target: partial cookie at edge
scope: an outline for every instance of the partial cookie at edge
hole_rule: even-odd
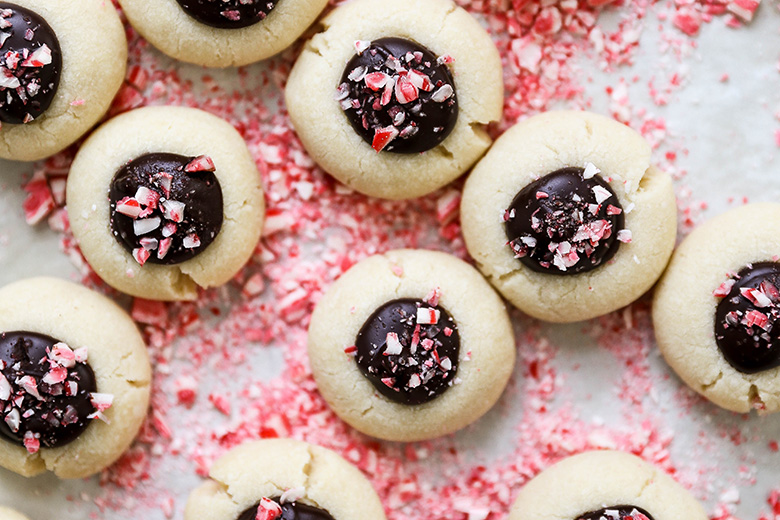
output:
[[[23,448],[0,439],[0,464],[24,476],[33,476],[49,470],[61,478],[82,478],[92,475],[113,463],[130,446],[146,416],[149,400],[151,372],[145,345],[135,325],[126,313],[105,297],[76,284],[53,278],[32,278],[13,283],[0,289],[0,331],[27,331],[43,333],[75,347],[88,347],[89,362],[97,378],[98,392],[111,394],[115,397],[112,405],[105,413],[111,424],[96,420],[72,443],[53,449],[42,448],[37,454],[31,455]]]
[[[337,520],[362,520],[366,518],[384,520],[385,515],[377,494],[361,472],[334,452],[321,447],[289,439],[251,441],[231,450],[215,462],[210,471],[210,479],[192,492],[186,506],[184,516],[185,520],[234,520],[244,511],[264,498],[273,498],[290,489],[301,488],[305,491],[301,502],[326,510]]]
[[[654,328],[659,347],[666,360],[679,376],[694,390],[725,409],[745,413],[758,405],[765,412],[780,411],[780,367],[754,374],[743,374],[731,366],[721,354],[714,337],[715,312],[720,299],[713,294],[728,278],[728,272],[737,272],[747,264],[774,260],[780,253],[780,204],[759,203],[733,209],[706,222],[694,230],[680,245],[656,291],[653,307]]]
[[[218,29],[201,23],[186,13],[176,0],[159,0],[152,2],[145,0],[118,0],[134,28],[162,52],[176,59],[208,67],[236,67],[250,64],[270,57],[289,47],[316,19],[327,4],[327,0],[281,0],[265,19],[251,26],[238,29]]]

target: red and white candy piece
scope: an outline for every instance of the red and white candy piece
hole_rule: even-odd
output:
[[[140,204],[135,198],[126,197],[117,202],[116,208],[116,212],[127,216],[133,219],[138,218],[141,213],[141,208]]]
[[[21,424],[21,415],[18,409],[14,408],[6,415],[4,421],[11,431],[15,433],[18,432]]]
[[[67,369],[62,366],[55,366],[50,369],[44,376],[42,380],[45,384],[52,385],[58,384],[63,382],[67,379],[68,373]]]
[[[212,172],[216,171],[215,165],[213,161],[210,157],[205,155],[202,155],[197,157],[185,166],[184,170],[189,173],[205,171]]]
[[[740,291],[742,296],[751,301],[756,307],[763,308],[772,306],[772,301],[763,293],[760,290],[752,288],[741,288]]]
[[[602,186],[596,186],[592,187],[592,190],[595,196],[597,203],[600,204],[611,197],[612,195],[609,190],[608,190]]]
[[[370,47],[371,43],[370,41],[360,40],[358,40],[354,42],[354,44],[355,48],[358,55],[360,55]]]
[[[629,230],[626,229],[618,231],[617,236],[617,240],[623,243],[631,243],[632,241],[632,232]]]
[[[157,251],[157,258],[161,260],[165,258],[169,251],[172,244],[172,238],[165,238],[159,241]]]
[[[396,98],[400,104],[407,104],[419,99],[419,90],[412,82],[407,75],[401,75],[396,79],[395,86],[395,94]]]
[[[153,217],[149,218],[139,219],[133,222],[134,228],[134,232],[136,236],[141,236],[149,233],[159,228],[162,222],[162,220],[158,217]]]
[[[0,373],[0,402],[4,402],[8,400],[11,394],[12,388],[10,384],[2,373]]]
[[[44,400],[40,394],[37,387],[37,382],[34,377],[27,375],[17,379],[15,382],[17,385],[21,386],[24,391],[35,398],[40,401]]]
[[[98,418],[107,423],[109,422],[107,418],[103,413],[111,407],[113,403],[114,397],[112,394],[100,393],[94,392],[90,394],[91,403],[95,408],[96,411],[88,416],[89,419],[93,419]]]
[[[152,209],[156,208],[160,197],[159,193],[146,187],[142,186],[138,188],[136,193],[134,197],[140,204]]]
[[[385,148],[399,135],[399,131],[393,126],[390,126],[376,129],[372,144],[372,146],[377,153],[382,151]]]
[[[193,233],[187,235],[183,240],[183,246],[188,249],[193,249],[199,247],[201,243],[200,239],[197,234]]]
[[[422,307],[417,309],[417,323],[427,325],[434,324],[438,323],[440,316],[440,311],[433,308],[428,308]]]
[[[22,67],[34,68],[38,68],[52,63],[52,53],[50,48],[45,43],[42,46],[38,48],[29,55],[28,58],[21,63]]]
[[[303,487],[297,487],[286,490],[281,496],[279,501],[283,504],[292,503],[296,502],[302,498],[306,495],[306,489]]]
[[[393,332],[388,332],[386,338],[386,348],[383,354],[387,356],[394,355],[400,355],[403,350],[402,344],[401,344],[397,334]]]
[[[164,218],[173,222],[179,223],[184,220],[184,212],[187,204],[178,201],[170,200],[166,200],[162,203],[161,208]]]
[[[588,162],[585,166],[582,176],[585,180],[593,178],[597,174],[601,173],[601,170],[597,168],[593,163]]]
[[[67,344],[60,342],[54,345],[48,355],[49,359],[55,363],[67,368],[72,368],[76,363],[76,357],[74,352]]]
[[[260,501],[255,520],[277,520],[283,513],[281,506],[275,502],[267,498],[263,497]]]
[[[133,257],[140,266],[143,266],[150,257],[150,252],[143,248],[137,248],[133,250],[132,255]]]
[[[431,98],[434,102],[441,103],[451,98],[454,93],[452,86],[446,84],[442,86],[433,94]]]
[[[24,446],[30,454],[34,454],[38,452],[40,448],[40,442],[38,437],[31,431],[26,431],[24,437],[23,442]]]

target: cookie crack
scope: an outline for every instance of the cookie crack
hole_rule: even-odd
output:
[[[701,385],[701,391],[704,392],[708,391],[722,379],[724,375],[723,371],[719,371],[719,372],[715,379],[708,383]]]

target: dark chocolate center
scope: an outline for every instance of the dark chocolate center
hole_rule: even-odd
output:
[[[251,26],[265,19],[274,8],[279,0],[177,0],[186,13],[200,22],[213,27],[224,29],[236,29]]]
[[[308,505],[296,502],[281,504],[279,498],[272,499],[272,501],[281,506],[282,514],[274,520],[335,520],[327,511]],[[257,518],[258,508],[260,505],[259,503],[244,511],[237,520],[254,520]]]
[[[772,369],[780,366],[780,327],[777,323],[780,319],[780,263],[770,262],[763,262],[747,266],[718,289],[715,294],[724,298],[717,305],[715,320],[715,335],[717,344],[725,359],[738,371],[750,374]]]
[[[610,507],[587,513],[578,517],[577,520],[653,520],[653,518],[648,512],[641,508],[629,505],[621,505]]]
[[[623,229],[624,219],[622,207],[611,186],[598,175],[584,179],[585,169],[570,167],[551,173],[528,185],[518,193],[505,213],[505,228],[509,246],[520,261],[530,269],[537,272],[562,275],[581,273],[595,269],[612,258],[620,246],[619,231]]]
[[[446,63],[446,58],[437,58],[431,51],[419,44],[402,38],[382,38],[369,43],[357,42],[358,52],[347,64],[336,96],[356,132],[377,151],[385,151],[408,154],[425,152],[435,147],[445,140],[455,127],[459,111],[453,78]]]
[[[41,116],[50,106],[55,97],[59,83],[62,66],[62,56],[59,43],[54,31],[42,17],[32,11],[8,2],[0,2],[0,122],[14,124],[29,123]]]
[[[363,325],[356,339],[356,360],[361,371],[381,394],[396,402],[411,405],[416,405],[431,401],[447,390],[455,378],[458,366],[460,341],[457,325],[447,311],[439,306],[432,306],[420,300],[410,299],[399,299],[384,304],[373,313]]]
[[[214,171],[213,161],[204,155],[196,158],[167,153],[154,153],[141,156],[120,169],[112,181],[109,194],[111,205],[111,228],[117,240],[142,265],[146,262],[168,265],[177,264],[193,258],[205,250],[214,240],[223,225],[223,205],[222,192]]]
[[[37,444],[50,448],[66,445],[76,439],[89,425],[88,416],[96,411],[91,399],[91,393],[98,391],[95,376],[87,362],[63,361],[55,347],[60,341],[38,333],[14,331],[0,334],[0,418],[0,437],[8,441],[25,446],[32,452],[37,451]]]

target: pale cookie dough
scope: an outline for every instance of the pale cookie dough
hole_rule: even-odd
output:
[[[197,297],[197,289],[222,285],[231,279],[249,259],[260,237],[264,215],[264,197],[256,165],[239,133],[225,121],[200,110],[177,107],[150,107],[135,110],[117,117],[100,127],[83,145],[73,163],[67,185],[68,211],[72,230],[86,259],[99,276],[118,290],[139,297],[161,300],[188,300]],[[117,172],[131,161],[150,153],[168,153],[191,157],[209,156],[212,160],[222,193],[224,219],[214,241],[194,257],[174,265],[140,264],[112,234],[111,217],[114,213],[109,200],[109,189]],[[188,205],[185,215],[192,211]]]
[[[271,57],[290,46],[316,19],[327,4],[327,0],[280,0],[265,19],[247,27],[226,29],[213,27],[202,23],[185,11],[177,0],[118,0],[125,14],[135,29],[159,50],[175,59],[208,67],[234,67],[246,65]]]
[[[0,437],[0,466],[27,477],[37,475],[48,470],[65,479],[83,478],[94,474],[113,464],[132,443],[146,415],[149,403],[151,370],[144,342],[135,325],[126,313],[107,298],[76,284],[53,278],[35,278],[17,282],[0,289],[0,332],[5,333],[16,331],[38,333],[63,342],[73,349],[87,348],[87,362],[94,372],[99,394],[113,395],[113,401],[109,408],[102,412],[107,421],[92,419],[84,431],[71,443],[51,448],[41,447],[37,453],[31,454],[23,447]]]
[[[292,70],[286,89],[287,106],[296,131],[314,160],[338,180],[367,195],[390,199],[407,199],[421,196],[442,187],[469,169],[484,153],[491,143],[484,126],[500,119],[503,105],[503,83],[500,57],[488,34],[472,16],[449,0],[354,0],[338,8],[322,21],[323,30],[310,40]],[[421,154],[378,153],[352,127],[336,96],[346,64],[356,53],[356,41],[369,42],[388,37],[404,38],[422,45],[438,57],[450,56],[453,60],[449,66],[454,80],[460,113],[452,133],[439,145]]]
[[[509,520],[577,520],[602,509],[617,506],[633,506],[649,513],[653,520],[707,520],[706,512],[692,495],[665,473],[632,454],[615,451],[591,451],[567,458],[545,470],[525,485],[520,491],[509,515]],[[636,514],[634,520],[645,520]]]
[[[420,250],[397,250],[365,259],[351,268],[329,289],[315,308],[309,329],[308,347],[313,374],[323,397],[342,419],[361,432],[385,440],[410,442],[442,436],[458,430],[477,420],[493,406],[503,391],[514,368],[515,348],[512,329],[503,302],[476,270],[464,262],[446,253]],[[418,404],[409,404],[385,396],[359,367],[360,351],[355,351],[359,333],[371,316],[386,303],[401,299],[424,300],[423,309],[438,307],[452,318],[455,326],[442,315],[430,321],[443,331],[435,338],[446,346],[451,338],[444,327],[455,329],[459,338],[459,355],[448,362],[444,361],[445,351],[440,353],[441,363],[453,366],[444,379],[433,378],[436,395],[425,403],[405,385],[399,396],[413,396]],[[409,353],[409,338],[401,338],[404,359]],[[376,358],[381,359],[390,348],[390,339],[382,337],[375,345],[388,341],[387,348]],[[418,325],[426,322],[417,317],[412,317]],[[422,353],[425,340],[420,340],[418,348]]]
[[[382,505],[374,489],[360,471],[334,452],[321,447],[290,439],[275,439],[247,442],[225,454],[213,464],[209,473],[210,480],[194,490],[187,501],[184,516],[184,520],[238,520],[240,515],[256,505],[263,499],[276,499],[286,496],[300,503],[324,510],[336,520],[384,520],[385,516]]]
[[[529,315],[550,322],[576,322],[608,313],[631,303],[652,287],[665,268],[673,249],[676,236],[676,203],[671,177],[650,165],[650,147],[641,136],[629,128],[606,117],[586,112],[559,111],[547,113],[530,118],[508,130],[475,168],[466,183],[461,204],[461,221],[468,250],[485,276],[510,302]],[[592,179],[612,190],[613,195],[600,203],[603,211],[610,212],[612,204],[623,209],[616,218],[624,219],[622,229],[611,229],[611,237],[617,250],[613,257],[583,272],[563,272],[557,267],[550,272],[537,272],[524,265],[509,245],[505,222],[512,217],[508,211],[516,196],[539,179],[562,169],[575,169],[596,174]],[[537,192],[536,198],[541,200],[546,194]]]
[[[81,0],[76,9],[72,0],[14,0],[10,3],[29,9],[44,18],[55,33],[61,49],[62,68],[58,86],[51,105],[40,116],[25,124],[3,123],[0,129],[0,158],[25,161],[38,160],[57,153],[76,141],[90,129],[103,117],[123,82],[127,60],[127,43],[123,26],[112,3],[104,0]],[[0,53],[5,54],[9,45],[0,48]],[[5,60],[0,59],[0,64],[7,65]]]
[[[715,333],[716,312],[723,299],[735,296],[728,294],[733,280],[731,274],[738,273],[749,264],[777,262],[780,251],[780,204],[759,203],[736,208],[710,220],[693,231],[680,245],[656,290],[653,311],[654,329],[660,349],[666,360],[688,386],[721,407],[743,413],[755,409],[766,413],[780,411],[780,367],[749,373],[741,372],[729,363],[719,348]],[[751,307],[757,318],[765,314],[769,319],[775,361],[777,357],[776,295],[769,294],[770,301]],[[756,320],[755,335],[763,334],[760,321]],[[737,301],[747,303],[740,295]],[[736,328],[743,326],[735,323]]]
[[[0,507],[0,520],[29,520],[27,517],[16,511],[9,508],[4,507]]]

